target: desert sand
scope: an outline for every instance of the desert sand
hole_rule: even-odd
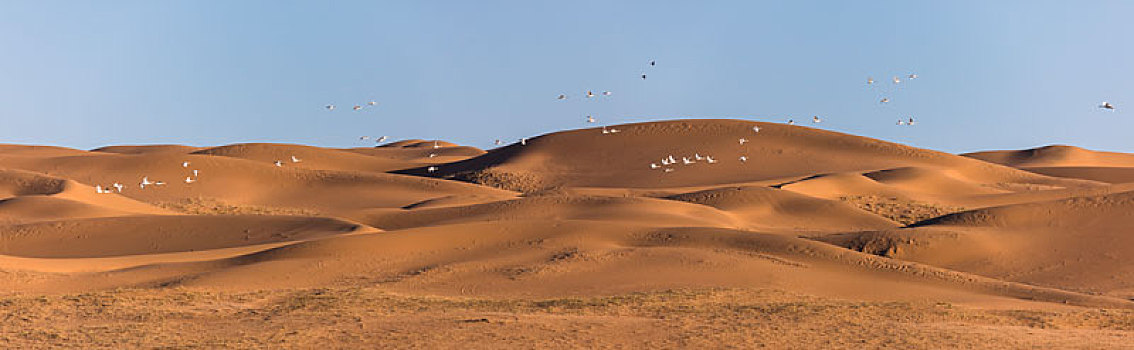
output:
[[[1134,348],[1134,154],[1092,151],[1072,146],[951,154],[809,127],[739,120],[674,120],[615,126],[622,132],[606,135],[596,128],[554,132],[487,151],[436,140],[405,140],[370,148],[337,149],[285,144],[111,146],[88,151],[48,146],[0,145],[0,282],[2,286],[0,347],[162,348],[881,348]],[[96,193],[116,183],[124,185],[122,192]],[[143,177],[166,184],[139,187]],[[195,183],[183,181],[198,169]],[[670,155],[678,164],[661,164]]]

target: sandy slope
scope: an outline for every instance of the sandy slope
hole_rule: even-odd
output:
[[[268,144],[236,144],[199,150],[191,153],[201,155],[224,156],[252,160],[271,164],[278,160],[290,167],[326,170],[383,172],[421,166],[425,164],[435,164],[460,160],[484,153],[476,148],[450,146],[436,149],[423,147],[389,147],[361,149],[338,150],[296,145]],[[291,161],[294,155],[300,162]]]
[[[1017,151],[994,151],[970,153],[963,156],[1015,167],[1035,173],[1051,176],[1089,180],[1110,183],[1125,183],[1134,182],[1134,155],[1121,153],[1093,151],[1071,146],[1056,145]]]
[[[1023,150],[991,151],[968,153],[962,156],[1015,167],[1134,167],[1134,155],[1123,153],[1095,151],[1072,146],[1060,145],[1053,145]]]
[[[888,256],[900,259],[920,262],[1007,280],[1094,293],[1103,293],[1134,299],[1134,256],[1129,253],[1134,244],[1134,192],[1120,193],[1005,206],[962,212],[925,221],[910,229],[870,232],[831,236],[823,239],[854,249]]]

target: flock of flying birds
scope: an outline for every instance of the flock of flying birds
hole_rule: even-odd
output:
[[[115,181],[112,185],[104,188],[102,185],[96,185],[96,193],[102,194],[121,193],[125,190],[126,186]],[[163,181],[156,181],[150,180],[148,176],[144,176],[139,184],[140,189],[145,190],[148,186],[152,187],[157,186],[163,186],[167,184]],[[191,184],[197,182],[199,171],[195,169],[189,171],[192,175],[187,176],[184,181],[187,184]],[[190,165],[190,161],[184,161],[181,165],[182,167],[187,169]]]
[[[104,187],[101,185],[96,185],[96,193],[102,194],[121,193],[125,190],[126,186],[115,181],[111,186]],[[199,170],[195,169],[189,170],[188,169],[192,163],[188,161],[182,162],[181,167],[187,169],[191,175],[186,176],[184,183],[188,185],[198,182],[199,177]],[[164,181],[156,180],[150,180],[148,176],[144,176],[139,184],[139,189],[144,190],[148,187],[163,186],[167,184]],[[290,158],[291,163],[299,163],[303,161],[292,154]],[[280,160],[275,160],[274,165],[278,167],[282,167],[284,162]]]
[[[670,173],[676,171],[674,165],[682,165],[687,166],[695,164],[702,161],[708,164],[715,164],[720,161],[714,158],[710,155],[702,155],[696,153],[692,156],[684,156],[680,158],[680,161],[671,154],[660,159],[660,162],[649,164],[650,169],[655,170],[659,169],[666,173]],[[738,139],[739,145],[743,147],[749,140],[743,137]],[[762,129],[758,126],[752,126],[752,132],[758,134]],[[746,155],[742,155],[737,159],[741,162],[747,162],[748,159]]]
[[[915,125],[915,120],[912,116],[907,119],[899,119],[896,124],[900,126],[911,126]],[[879,104],[888,104],[892,100],[887,96],[882,96],[879,101]],[[891,77],[892,84],[896,85],[901,83],[902,79],[897,76]],[[918,75],[911,73],[906,76],[906,80],[913,80],[918,78]],[[872,77],[868,77],[866,84],[872,86],[876,86],[875,81]]]
[[[378,103],[375,101],[370,101],[364,104],[368,107],[373,107],[377,106]],[[357,111],[361,110],[366,107],[362,105],[354,105],[351,110]],[[334,111],[336,107],[334,104],[329,104],[324,107],[329,111]]]
[[[605,126],[603,129],[603,134],[610,134],[620,132],[616,129],[607,129]],[[590,115],[586,115],[586,123],[596,123],[597,119]],[[589,90],[584,94],[585,98],[592,98],[596,96],[596,95],[593,91]],[[570,97],[566,94],[560,94],[555,98],[558,100],[565,100]],[[603,91],[599,94],[602,96],[608,97],[614,94],[610,91]],[[657,65],[655,60],[650,60],[648,64],[651,68]],[[647,79],[647,74],[643,73],[640,78],[644,80]],[[496,145],[500,144],[498,139]]]

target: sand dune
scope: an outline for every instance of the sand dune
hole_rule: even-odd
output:
[[[93,187],[83,185],[74,181],[32,172],[17,170],[0,170],[0,200],[5,201],[0,207],[0,216],[11,222],[24,222],[54,218],[72,218],[95,217],[130,214],[172,214],[169,211],[114,194],[98,194]]]
[[[685,287],[723,286],[792,289],[825,296],[849,296],[889,299],[921,298],[930,295],[948,298],[986,296],[1023,297],[1085,305],[1106,306],[1126,306],[1126,301],[1010,283],[921,265],[880,258],[805,239],[782,235],[709,228],[650,228],[571,221],[538,221],[476,223],[415,229],[393,233],[343,237],[293,244],[249,255],[193,265],[156,265],[101,274],[102,278],[141,281],[156,284],[175,283],[186,287],[231,289],[304,287],[341,284],[380,284],[391,290],[449,295],[536,296],[542,297],[587,295]],[[163,277],[169,269],[183,270],[179,276]],[[181,277],[187,271],[194,271],[192,280]]]
[[[284,210],[279,213],[293,213],[297,211],[317,212],[380,207],[398,208],[428,199],[451,195],[478,198],[482,197],[502,199],[514,196],[511,192],[464,183],[376,172],[320,170],[299,168],[290,164],[279,168],[269,162],[203,154],[186,155],[166,153],[127,155],[90,152],[82,155],[55,157],[0,157],[0,162],[9,167],[39,172],[47,172],[90,185],[100,184],[105,187],[115,182],[128,185],[121,196],[153,204],[176,204],[201,200],[239,206],[252,206]],[[166,185],[143,190],[138,185],[144,175],[155,181],[166,181]],[[361,157],[365,156],[343,151],[321,150],[332,155],[326,165],[342,160],[334,156]],[[196,183],[186,184],[183,179],[190,176],[193,169],[200,171]],[[316,156],[296,164],[322,164]],[[181,167],[188,160],[190,168]]]
[[[511,305],[509,300],[540,304],[539,298],[602,298],[728,290],[793,294],[793,301],[767,310],[813,306],[814,300],[885,303],[889,314],[909,309],[893,303],[931,303],[917,318],[941,315],[937,305],[999,309],[1028,320],[1036,312],[1106,310],[1080,318],[1108,325],[1126,323],[1117,309],[1134,309],[1134,235],[1133,156],[1061,146],[1022,151],[993,151],[960,156],[806,127],[734,120],[679,120],[610,126],[621,132],[604,134],[597,128],[556,132],[487,151],[437,140],[404,140],[374,147],[339,149],[283,144],[241,144],[202,148],[176,145],[110,146],[88,151],[56,147],[0,145],[0,286],[17,297],[67,293],[216,293],[321,315],[343,311],[294,294],[349,290],[481,305]],[[698,310],[717,301],[697,299],[676,308]],[[95,193],[116,182],[126,185],[121,193]],[[140,187],[142,176],[165,184]],[[672,155],[680,164],[662,166],[661,159]],[[240,301],[201,308],[236,308]],[[194,183],[183,181],[198,169]]]
[[[274,144],[239,144],[205,149],[193,152],[193,154],[222,156],[253,160],[270,164],[280,160],[289,167],[309,169],[350,171],[382,172],[421,166],[423,164],[436,164],[445,161],[454,161],[467,158],[469,154],[477,155],[479,150],[453,146],[437,149],[418,147],[403,149],[386,148],[362,150],[337,150],[306,146]],[[291,162],[294,155],[301,162]],[[441,158],[429,158],[431,153]]]
[[[1060,145],[1054,145],[1036,148],[1014,151],[992,151],[968,153],[962,156],[1015,167],[1134,167],[1134,155],[1122,153],[1094,151],[1072,146]]]
[[[1094,151],[1072,146],[1056,145],[1017,151],[992,151],[963,154],[964,156],[1015,167],[1035,173],[1049,176],[1087,180],[1110,183],[1125,183],[1134,182],[1134,155],[1122,153]]]
[[[1040,174],[1051,176],[1080,179],[1110,183],[1114,184],[1125,183],[1134,183],[1134,167],[1068,167],[1026,167],[1021,169]]]
[[[371,212],[363,212],[350,217],[379,228],[392,230],[424,226],[485,221],[534,220],[585,220],[641,223],[647,225],[668,226],[736,227],[745,225],[740,219],[713,208],[675,201],[647,198],[629,198],[586,196],[560,196],[551,195],[515,199],[482,204],[432,209],[418,209],[410,211],[397,211],[383,210]]]
[[[3,239],[0,245],[0,254],[12,256],[48,258],[82,258],[153,254],[213,249],[287,241],[303,240],[325,236],[371,230],[365,226],[335,219],[277,216],[124,216],[111,218],[68,220],[8,226],[0,229],[0,235]]]
[[[751,228],[805,230],[842,230],[875,229],[895,227],[896,223],[841,202],[810,197],[779,189],[764,187],[732,187],[695,192],[671,196],[670,199],[711,206],[742,218]]]
[[[202,148],[179,145],[137,145],[131,146],[125,145],[123,146],[107,146],[91,150],[91,152],[98,152],[124,154],[139,154],[162,153],[173,153],[186,154],[200,150]]]
[[[948,215],[918,223],[911,229],[838,235],[823,239],[851,248],[901,259],[920,262],[1007,280],[1094,293],[1104,293],[1134,299],[1134,262],[1128,248],[1134,245],[1134,237],[1129,234],[1134,226],[1134,191],[1099,196],[1081,197],[982,209]]]
[[[522,191],[532,191],[558,186],[614,187],[672,187],[736,183],[828,173],[856,171],[866,172],[912,166],[931,166],[951,169],[970,178],[975,178],[988,183],[1017,183],[1064,187],[1089,186],[1097,183],[1048,177],[973,159],[871,139],[806,127],[730,120],[681,120],[619,125],[620,134],[602,134],[600,129],[585,129],[553,133],[528,140],[527,145],[513,144],[468,160],[440,166],[436,173],[428,173],[422,168],[405,171],[412,174],[456,178]],[[711,156],[719,160],[715,165],[702,161],[689,165],[680,164],[664,167],[675,169],[667,174],[661,169],[651,169],[649,165],[671,155],[680,162],[683,157],[694,159],[696,155]],[[746,156],[753,161],[741,162],[739,156]],[[760,126],[761,132],[753,132],[753,126]],[[742,146],[740,138],[748,140]]]

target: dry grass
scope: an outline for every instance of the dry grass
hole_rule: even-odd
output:
[[[508,172],[490,168],[483,170],[464,172],[453,175],[453,179],[507,190],[525,193],[534,193],[557,187],[544,182],[540,177],[533,174]]]
[[[243,205],[235,205],[226,203],[214,198],[197,197],[184,199],[176,202],[158,202],[153,204],[162,208],[182,213],[196,215],[283,215],[306,216],[318,216],[319,213],[311,210],[296,208],[285,208]]]
[[[769,290],[724,289],[663,291],[606,297],[535,300],[404,296],[369,288],[264,291],[248,293],[217,293],[180,289],[158,290],[127,290],[56,296],[11,296],[0,300],[0,348],[68,347],[73,348],[310,348],[331,346],[347,348],[592,348],[596,347],[677,348],[1070,348],[1128,348],[1134,335],[1134,311],[1093,309],[1066,311],[982,310],[929,302],[859,302],[823,299]]]
[[[936,204],[919,202],[891,197],[868,195],[841,196],[839,200],[852,204],[859,208],[879,215],[896,222],[906,225],[945,215],[964,211],[966,208],[940,205]]]

